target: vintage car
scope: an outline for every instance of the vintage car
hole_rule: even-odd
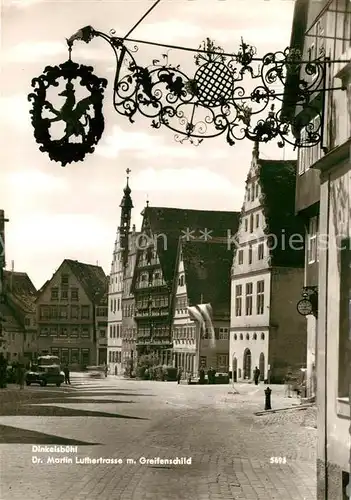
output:
[[[55,356],[51,356],[42,356],[38,357],[37,364],[31,366],[31,369],[26,373],[25,380],[28,387],[32,384],[38,384],[42,386],[45,386],[49,384],[54,384],[59,387],[63,383],[65,378],[64,374],[61,370],[60,365],[59,358]]]

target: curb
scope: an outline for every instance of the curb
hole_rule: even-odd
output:
[[[256,412],[255,411],[254,415],[259,416],[264,415],[268,413],[274,413],[282,411],[293,410],[303,410],[315,406],[315,404],[311,403],[309,404],[299,405],[291,407],[282,408],[267,410]]]

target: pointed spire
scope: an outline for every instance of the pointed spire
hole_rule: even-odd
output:
[[[128,167],[126,170],[127,175],[127,179],[126,186],[123,191],[124,193],[120,206],[123,209],[129,210],[129,209],[133,208],[133,205],[131,197],[131,189],[129,185],[129,175],[131,171]]]

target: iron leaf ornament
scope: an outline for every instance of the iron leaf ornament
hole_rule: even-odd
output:
[[[64,166],[72,162],[82,161],[87,154],[94,152],[95,146],[101,138],[104,128],[104,120],[102,109],[104,90],[107,85],[107,80],[94,75],[92,67],[77,64],[70,59],[58,66],[47,66],[41,76],[33,79],[31,85],[35,90],[28,95],[28,100],[32,102],[31,117],[36,142],[40,145],[39,150],[48,153],[51,160],[59,162]],[[61,81],[65,82],[62,92],[56,94],[64,99],[63,105],[58,108],[48,101],[48,91],[50,87],[59,87]],[[63,122],[64,131],[61,137],[53,138],[51,132],[52,125],[58,122]],[[75,82],[79,78],[81,87],[87,91],[89,95],[79,100],[76,95]]]

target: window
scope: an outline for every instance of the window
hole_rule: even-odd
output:
[[[50,327],[50,336],[55,337],[57,337],[58,333],[58,327],[54,326],[52,327]]]
[[[82,305],[84,306],[81,306],[81,319],[89,319],[90,317],[90,306],[86,305]]]
[[[89,338],[90,336],[89,328],[87,327],[82,327],[81,333],[81,337],[84,338]]]
[[[68,300],[68,290],[64,289],[61,289],[61,300]]]
[[[71,307],[71,319],[78,319],[79,317],[79,306],[73,305]]]
[[[58,300],[59,297],[58,292],[58,288],[52,288],[51,291],[51,300]]]
[[[49,319],[50,315],[50,310],[49,306],[40,306],[40,319]]]
[[[348,381],[350,380],[351,372],[350,366],[351,366],[350,352],[348,348],[348,344],[351,340],[351,239],[347,239],[342,241],[340,252],[340,289],[339,312],[339,366],[338,389],[338,393],[339,397],[349,397],[349,392]]]
[[[248,263],[251,264],[252,264],[252,257],[253,253],[252,251],[252,247],[249,247],[248,258]]]
[[[71,349],[71,363],[74,364],[78,364],[79,362],[79,349]]]
[[[229,335],[228,332],[228,328],[223,327],[225,328],[220,328],[219,331],[219,340],[228,340],[229,337],[227,336]]]
[[[264,313],[264,282],[263,280],[257,282],[257,304],[256,302],[257,308],[257,314],[259,315]]]
[[[246,335],[246,340],[250,340],[250,337],[248,332]]]
[[[217,357],[217,369],[219,373],[224,373],[228,371],[229,365],[229,355],[227,354],[218,354]]]
[[[67,327],[61,327],[59,332],[59,336],[62,337],[67,337],[68,335]]]
[[[254,201],[255,195],[255,183],[253,183],[251,191],[251,201]]]
[[[234,340],[237,340],[237,334],[234,334]]]
[[[242,285],[236,285],[235,298],[235,315],[237,316],[241,316],[242,314]]]
[[[261,336],[261,340],[264,340],[265,339],[265,335],[262,331]]]
[[[255,193],[256,199],[259,195],[259,184],[257,181],[255,189]]]
[[[77,301],[79,300],[78,293],[78,288],[71,288],[71,300],[73,301]]]
[[[116,299],[114,299],[113,302],[113,312],[116,312]]]
[[[60,306],[59,312],[60,314],[60,318],[63,319],[67,319],[68,317],[68,311],[67,306],[63,305],[65,306]]]
[[[79,336],[79,332],[78,327],[71,327],[70,333],[70,337],[75,338],[77,338]]]
[[[251,195],[251,189],[249,185],[247,188],[247,201],[250,201]]]
[[[64,366],[65,365],[69,363],[69,352],[68,348],[62,348],[61,351],[61,362]]]
[[[68,286],[69,280],[69,275],[67,274],[62,274],[61,279],[61,285],[66,286]]]
[[[255,219],[255,227],[258,228],[259,228],[260,216],[259,214],[256,214]]]
[[[243,334],[241,332],[240,336],[240,340],[243,340]]]
[[[258,246],[258,260],[262,260],[264,257],[264,245],[265,244],[261,243]]]
[[[253,283],[247,283],[246,286],[246,315],[252,315],[252,310],[253,292]]]
[[[106,330],[104,329],[100,329],[99,332],[99,337],[102,338],[106,338]]]
[[[317,254],[318,226],[318,217],[314,217],[310,219],[309,224],[309,228],[307,238],[308,239],[307,246],[307,250],[308,254],[307,256],[308,262],[309,264],[313,263],[317,261]]]
[[[244,254],[243,250],[239,250],[238,255],[238,264],[241,265],[243,264],[243,254]]]
[[[81,362],[83,366],[88,366],[90,363],[90,350],[88,349],[82,349],[81,356]]]
[[[254,218],[252,213],[250,216],[250,233],[253,233],[254,229]]]
[[[182,273],[179,278],[179,279],[178,283],[180,287],[183,287],[184,285],[184,276]]]
[[[58,306],[51,306],[50,309],[50,315],[51,319],[57,319],[59,316],[59,311]]]
[[[110,325],[109,330],[109,335],[111,339],[112,337],[113,329],[112,325]]]
[[[321,152],[321,145],[319,144],[312,147],[300,148],[298,154],[298,170],[299,176],[303,174],[322,156]],[[313,119],[312,119],[308,126],[309,126],[312,132],[320,133],[322,131],[320,129],[321,125],[320,121],[320,117],[318,115]],[[301,138],[302,142],[308,140],[307,126],[301,130]]]
[[[257,340],[257,335],[255,332],[253,335],[253,340]]]
[[[248,230],[248,218],[245,218],[245,232],[249,231]]]
[[[120,309],[120,304],[121,306],[120,302],[120,298],[118,298],[117,305],[117,311],[121,310]]]

